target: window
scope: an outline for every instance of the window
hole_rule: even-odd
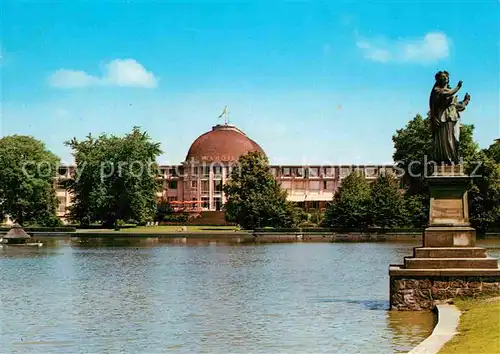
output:
[[[333,191],[333,189],[334,181],[323,181],[323,189],[326,191]]]
[[[276,168],[270,168],[270,173],[274,176],[276,177],[278,173],[278,172]]]
[[[217,178],[221,178],[222,174],[222,166],[213,166],[213,172],[215,177]]]
[[[366,170],[366,176],[371,177],[373,177],[377,175],[377,168],[375,167],[367,167]]]
[[[191,189],[195,189],[196,190],[198,186],[197,182],[199,181],[193,180],[191,182]]]
[[[198,167],[194,166],[191,166],[191,175],[196,176],[198,175]]]
[[[174,177],[178,177],[177,169],[175,168],[169,168],[169,176]]]
[[[177,181],[175,180],[173,181],[169,181],[168,184],[168,189],[177,189]]]
[[[313,191],[319,191],[320,187],[320,181],[316,180],[317,181],[309,181],[309,189]]]
[[[64,191],[65,187],[65,181],[64,179],[61,179],[57,180],[55,189],[63,189]]]
[[[209,177],[210,173],[210,166],[204,166],[203,169],[203,176],[205,177]]]
[[[324,167],[324,176],[329,177],[334,177],[335,175],[335,171],[334,167]]]
[[[66,175],[68,171],[67,167],[59,167],[58,172],[59,175],[62,176],[66,176]]]
[[[215,208],[217,211],[221,210],[222,205],[222,201],[220,197],[215,197],[214,200]]]
[[[64,213],[66,210],[66,198],[64,197],[60,197],[58,198],[59,204],[59,212]]]
[[[351,168],[349,167],[342,167],[341,170],[341,176],[344,177],[348,176],[351,172]]]
[[[309,208],[312,209],[319,209],[319,201],[310,201],[309,204]]]
[[[288,167],[283,167],[282,169],[282,173],[281,173],[283,177],[290,177],[291,175],[291,169]]]
[[[300,181],[295,181],[294,186],[296,190],[304,190],[305,188],[305,181],[302,181],[298,180]]]
[[[206,194],[210,193],[209,192],[209,181],[201,181],[201,193]]]
[[[209,207],[209,198],[207,197],[203,197],[201,198],[202,204],[202,208],[208,209]]]
[[[281,184],[281,188],[287,190],[291,190],[291,181],[282,181]]]
[[[319,177],[319,168],[317,167],[311,167],[309,168],[308,169],[308,176],[311,177]]]
[[[301,167],[297,168],[294,168],[293,171],[294,176],[301,178],[305,176],[305,169]]]
[[[222,191],[222,181],[220,180],[214,180],[213,183],[214,189],[213,187],[214,193],[221,193]]]

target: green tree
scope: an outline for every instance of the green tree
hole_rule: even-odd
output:
[[[371,226],[387,229],[402,226],[406,223],[408,219],[405,206],[405,201],[402,193],[399,188],[399,182],[392,174],[380,174],[371,186],[369,209],[368,213]]]
[[[167,218],[173,214],[173,210],[168,202],[165,198],[161,198],[157,203],[156,209],[155,220],[156,221],[161,222],[166,221]]]
[[[428,226],[429,216],[429,200],[427,194],[420,194],[412,195],[405,193],[404,197],[407,219],[404,224],[407,226],[419,229],[423,229]]]
[[[427,164],[431,155],[432,138],[429,121],[428,119],[424,119],[421,115],[417,114],[413,119],[409,121],[405,128],[398,129],[392,138],[395,150],[393,156],[398,172],[410,195],[419,194],[426,190],[423,177],[425,173]]]
[[[30,136],[13,135],[0,138],[0,212],[3,218],[8,215],[16,222],[24,226],[29,225],[54,226],[60,224],[60,220],[56,217],[55,213],[58,203],[53,185],[60,159],[46,148],[44,143]]]
[[[83,224],[88,224],[92,222],[99,222],[108,227],[116,227],[119,220],[127,220],[132,219],[140,223],[153,220],[156,210],[157,194],[160,190],[161,186],[158,176],[158,167],[155,160],[161,153],[159,143],[153,142],[146,132],[141,132],[139,127],[134,127],[132,131],[123,137],[103,134],[96,138],[89,135],[83,142],[74,138],[66,143],[73,151],[77,167],[74,176],[67,183],[67,189],[74,194],[74,203],[70,209],[71,218]]]
[[[500,139],[497,139],[496,142],[489,146],[489,147],[486,151],[487,155],[497,163],[500,163]]]
[[[293,227],[297,225],[298,220],[296,208],[293,204],[287,201],[287,195],[286,191],[282,190],[279,184],[269,170],[269,165],[268,160],[262,153],[256,152],[251,152],[246,155],[240,157],[238,162],[232,170],[230,178],[223,187],[224,192],[228,198],[227,202],[224,206],[225,213],[227,221],[235,222],[245,229],[253,229],[267,227]]]
[[[472,225],[476,228],[479,233],[483,233],[492,228],[500,228],[500,164],[491,157],[489,149],[486,149],[477,154],[477,161],[480,161],[479,166],[473,162],[468,165],[466,172],[472,175],[474,179],[474,183],[469,193],[470,205],[470,220]]]
[[[415,227],[426,225],[428,220],[429,201],[428,188],[425,177],[431,175],[433,166],[432,161],[432,148],[433,144],[431,131],[428,118],[424,118],[418,114],[404,128],[397,130],[395,135],[392,138],[395,150],[393,156],[399,176],[402,176],[402,181],[406,188],[406,193],[405,198],[411,224]],[[478,159],[478,146],[473,137],[474,125],[463,124],[461,128],[459,147],[459,152],[463,159],[466,169],[473,165]]]
[[[328,207],[325,213],[325,224],[330,227],[334,228],[363,229],[369,226],[368,210],[370,205],[370,185],[361,173],[355,171],[345,178],[334,197],[332,202]]]
[[[433,157],[432,146],[433,146],[432,135],[428,118],[424,118],[418,114],[413,119],[409,121],[405,128],[398,129],[392,138],[395,150],[393,156],[398,172],[402,176],[402,180],[410,195],[422,194],[427,192],[427,187],[425,177],[431,175],[433,165],[432,161]],[[474,159],[478,151],[478,145],[474,141],[473,136],[474,126],[465,124],[461,126],[459,148],[459,153],[463,158],[465,163]]]

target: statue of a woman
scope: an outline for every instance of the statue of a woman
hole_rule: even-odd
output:
[[[435,76],[435,83],[430,95],[430,117],[434,148],[434,161],[440,164],[450,165],[459,163],[458,147],[460,130],[459,112],[464,111],[470,100],[470,95],[466,93],[463,101],[459,101],[455,95],[462,86],[462,81],[458,82],[457,86],[453,89],[449,86],[449,74],[445,71],[440,71]]]

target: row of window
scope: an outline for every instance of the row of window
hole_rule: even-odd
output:
[[[332,177],[336,175],[336,167],[331,166],[329,167],[271,167],[271,172],[275,175],[286,177],[319,177],[322,175],[328,177]],[[192,176],[200,175],[208,177],[212,171],[214,175],[222,175],[223,170],[224,168],[227,176],[231,171],[231,166],[193,166],[188,168]],[[340,166],[340,175],[344,176],[350,174],[355,169],[359,170],[369,176],[374,176],[378,174],[379,167],[366,167]],[[181,176],[185,172],[182,166],[166,168],[160,168],[160,173],[162,176],[177,177]],[[60,167],[58,173],[62,176],[67,175],[68,169],[67,167]],[[389,171],[393,169],[390,167],[385,168]]]
[[[211,171],[216,176],[222,176],[223,168],[224,168],[227,176],[231,173],[231,167],[215,166],[204,166],[200,167],[194,166],[189,168],[189,171],[192,176],[196,176],[200,175],[205,177],[209,177]],[[172,168],[168,169],[161,169],[160,172],[161,176],[178,177],[183,174],[184,171],[179,168]]]
[[[307,181],[301,180],[289,181],[281,181],[281,186],[283,189],[292,190],[292,186],[294,190],[303,190],[320,191],[320,189],[334,191],[335,181]]]
[[[214,180],[212,181],[213,187],[213,191],[216,193],[221,193],[223,188],[223,184],[222,180]],[[207,180],[202,180],[200,186],[201,184],[201,192],[202,194],[209,193],[209,181]],[[176,180],[172,180],[167,182],[168,189],[172,190],[176,190],[178,186],[178,181]],[[193,180],[191,181],[190,182],[190,186],[191,190],[195,190],[195,192],[198,188],[198,182],[197,180]]]
[[[220,197],[215,197],[213,198],[214,204],[214,206],[216,210],[221,210],[222,206],[222,198]],[[210,204],[209,197],[201,197],[200,199],[202,203],[201,206],[202,208],[206,209],[210,208]],[[168,197],[166,201],[171,202],[177,201],[177,197]],[[195,201],[198,199],[194,198],[191,200]]]
[[[339,174],[340,176],[344,177],[350,174],[353,170],[357,170],[369,177],[378,175],[379,171],[379,167],[357,167],[343,166],[338,168],[332,167],[275,167],[271,168],[271,172],[274,176],[287,177],[303,177],[307,178],[312,177],[334,177]],[[388,172],[392,172],[392,168],[389,167],[385,169]],[[340,170],[337,172],[336,170]]]

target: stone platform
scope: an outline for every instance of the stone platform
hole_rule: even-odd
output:
[[[476,230],[470,226],[469,219],[467,190],[470,184],[471,178],[463,174],[462,166],[442,166],[428,179],[430,192],[430,205],[429,226],[424,232],[422,247],[414,248],[412,256],[405,257],[403,264],[389,266],[390,284],[390,301],[392,309],[403,310],[417,310],[430,309],[434,306],[436,301],[441,301],[461,296],[477,296],[481,294],[488,294],[495,295],[500,293],[500,271],[497,259],[488,257],[486,250],[480,247],[476,247]]]

